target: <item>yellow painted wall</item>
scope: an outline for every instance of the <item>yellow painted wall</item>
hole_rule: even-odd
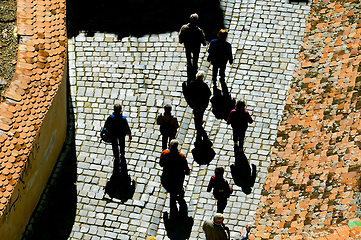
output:
[[[57,92],[40,128],[33,145],[31,152],[22,172],[21,177],[17,184],[3,215],[0,220],[0,240],[20,240],[24,232],[30,218],[37,204],[46,185],[61,152],[67,133],[67,73],[65,69],[63,77],[63,80]]]

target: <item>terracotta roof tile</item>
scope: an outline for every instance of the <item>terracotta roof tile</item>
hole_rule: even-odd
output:
[[[65,2],[64,0],[44,1],[21,0],[17,2],[17,24],[19,37],[28,36],[28,40],[24,38],[18,49],[18,58],[16,62],[16,71],[12,82],[5,95],[5,97],[12,100],[0,103],[0,128],[3,132],[0,138],[2,152],[0,154],[0,169],[3,167],[0,174],[0,185],[6,188],[0,188],[0,216],[7,203],[12,191],[26,160],[42,121],[48,109],[48,105],[43,103],[53,100],[47,96],[56,94],[56,89],[49,89],[45,84],[46,78],[51,78],[49,82],[49,86],[58,86],[62,79],[62,74],[57,73],[53,75],[54,68],[64,70],[64,61],[57,60],[65,58],[66,48]],[[60,55],[60,57],[54,58],[48,57]]]
[[[266,235],[265,239],[299,239],[303,232],[309,233],[317,239],[358,239],[355,234],[360,234],[361,229],[357,231],[346,226],[356,212],[356,205],[352,203],[357,181],[361,172],[361,159],[355,156],[360,156],[361,128],[359,108],[356,103],[361,102],[361,96],[352,93],[359,91],[359,81],[356,85],[356,77],[361,76],[361,70],[359,66],[361,57],[360,42],[361,24],[349,24],[346,16],[351,16],[356,8],[353,1],[343,2],[339,1],[329,4],[327,0],[322,3],[316,0],[312,4],[309,21],[306,25],[307,36],[303,39],[303,48],[298,58],[300,64],[293,75],[295,83],[300,87],[289,89],[289,94],[286,105],[286,119],[279,125],[278,136],[289,136],[285,139],[278,137],[271,155],[271,162],[262,192],[260,207],[254,216],[256,223],[256,229],[253,233],[257,240]],[[323,46],[316,50],[311,48],[314,44],[314,39],[323,42]],[[322,57],[319,61],[313,51],[317,51]],[[321,88],[328,83],[329,89]],[[286,171],[289,175],[279,174]],[[343,212],[338,209],[348,209]],[[321,34],[317,28],[323,30]]]

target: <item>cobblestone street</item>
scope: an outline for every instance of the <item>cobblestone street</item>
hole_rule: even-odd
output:
[[[160,183],[161,168],[158,163],[161,152],[161,141],[159,127],[155,123],[157,115],[163,112],[163,105],[170,103],[173,107],[172,113],[179,119],[180,127],[176,138],[180,141],[180,152],[186,155],[192,172],[185,180],[185,197],[188,207],[188,214],[194,221],[190,239],[205,239],[201,224],[206,219],[211,219],[216,210],[216,203],[212,194],[206,192],[207,184],[217,166],[223,166],[225,170],[225,177],[234,189],[225,211],[225,224],[231,229],[231,238],[235,239],[248,222],[252,221],[261,197],[261,191],[270,161],[270,153],[277,135],[278,124],[282,117],[287,94],[292,78],[302,40],[309,8],[305,3],[289,3],[285,1],[260,1],[256,0],[236,1],[220,1],[224,13],[225,25],[229,32],[228,41],[232,43],[234,63],[226,68],[226,82],[233,98],[245,98],[247,107],[255,121],[247,130],[245,144],[245,153],[252,163],[256,164],[258,172],[254,189],[250,195],[245,195],[233,182],[229,166],[234,162],[233,151],[232,128],[223,120],[218,120],[213,116],[210,105],[205,112],[205,129],[213,143],[216,156],[209,166],[199,165],[194,161],[191,152],[195,138],[195,129],[192,110],[187,104],[182,94],[182,84],[186,79],[186,59],[183,45],[178,43],[178,32],[147,35],[140,38],[128,37],[117,39],[116,34],[97,33],[92,37],[86,37],[85,33],[81,33],[69,40],[69,68],[71,96],[75,120],[75,133],[77,160],[77,208],[76,217],[70,239],[144,239],[148,236],[156,236],[158,240],[167,239],[163,218],[163,212],[169,212],[169,196]],[[107,116],[111,114],[115,103],[120,103],[131,128],[133,139],[126,142],[126,157],[129,175],[136,181],[136,189],[132,200],[122,203],[105,195],[105,186],[112,173],[113,157],[111,146],[100,142],[99,133]],[[210,87],[212,70],[206,59],[206,47],[202,47],[199,62],[200,69],[206,72],[206,82]]]

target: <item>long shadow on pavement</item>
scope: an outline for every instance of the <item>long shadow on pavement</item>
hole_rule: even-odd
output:
[[[186,0],[180,1],[158,0],[130,0],[122,1],[104,0],[100,1],[88,0],[67,0],[68,37],[78,36],[79,31],[84,31],[91,36],[94,32],[112,33],[117,34],[119,39],[123,37],[130,36],[140,37],[149,34],[155,34],[178,31],[182,25],[188,22],[188,17],[193,13],[199,13],[199,26],[204,30],[207,40],[215,38],[218,31],[224,27],[223,18],[223,12],[219,4],[219,0]]]

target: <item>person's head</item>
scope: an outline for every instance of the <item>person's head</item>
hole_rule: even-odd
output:
[[[170,142],[170,149],[173,150],[177,150],[178,149],[179,141],[175,139],[172,139]]]
[[[223,29],[222,29],[218,32],[217,36],[218,38],[225,39],[227,38],[228,34],[227,30]]]
[[[237,100],[236,104],[235,108],[236,106],[236,109],[242,110],[246,107],[245,103],[242,99],[238,99],[240,100]]]
[[[213,222],[216,224],[222,224],[224,220],[224,218],[223,214],[219,213],[216,213],[213,218]]]
[[[218,179],[219,176],[219,178],[223,178],[224,170],[224,168],[222,167],[217,167],[215,170],[215,175]]]
[[[164,107],[164,112],[167,113],[171,113],[172,108],[170,104],[166,104]]]
[[[198,71],[196,75],[196,76],[195,80],[198,81],[203,81],[205,73],[204,71]]]
[[[198,22],[198,18],[199,18],[197,13],[193,13],[195,14],[191,14],[189,18],[189,22],[193,24],[196,24]]]
[[[114,112],[117,113],[121,113],[122,109],[122,106],[119,104],[115,104],[114,107]]]

